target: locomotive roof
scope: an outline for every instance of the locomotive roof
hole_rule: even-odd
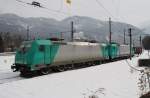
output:
[[[72,45],[82,45],[80,46],[85,45],[99,45],[99,43],[95,43],[85,42],[67,42],[67,44]]]
[[[49,40],[35,40],[36,43],[40,45],[51,45],[53,43]]]
[[[30,43],[34,42],[38,44],[39,45],[45,45],[58,44],[62,44],[75,45],[103,45],[104,46],[109,44],[107,43],[97,43],[83,42],[67,42],[55,41],[47,40],[41,39],[43,40],[39,39],[38,40],[30,41],[26,41],[23,43]],[[114,43],[110,44],[114,46],[115,44],[115,46],[119,44]]]

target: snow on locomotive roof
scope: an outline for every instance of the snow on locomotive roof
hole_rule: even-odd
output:
[[[120,44],[120,46],[130,46],[127,44]]]
[[[99,45],[99,43],[95,43],[85,42],[67,42],[67,44],[72,45],[84,45],[82,46],[87,45]]]

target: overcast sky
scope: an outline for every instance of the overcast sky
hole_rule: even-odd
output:
[[[15,0],[0,0],[0,13],[14,13],[21,16],[26,17],[45,17],[54,18],[60,20],[66,17],[72,16],[75,15],[83,16],[87,16],[95,18],[102,20],[108,20],[108,17],[112,17],[112,20],[124,22],[132,24],[136,26],[138,26],[142,23],[147,21],[150,20],[150,10],[149,12],[150,6],[150,0],[98,0],[100,1],[102,5],[100,7],[98,4],[96,1],[97,0],[72,0],[72,5],[70,6],[65,3],[65,0],[34,0],[40,2],[43,6],[49,9],[58,10],[62,12],[68,13],[69,14],[64,14],[52,12],[50,10],[38,8],[39,7],[35,7],[18,2]],[[29,3],[33,1],[33,0],[21,0]]]

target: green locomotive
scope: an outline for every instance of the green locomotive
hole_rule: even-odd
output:
[[[122,46],[117,45],[119,44],[113,43],[110,45],[105,43],[99,44],[99,43],[79,42],[65,42],[46,40],[35,40],[31,41],[27,41],[23,42],[19,49],[17,51],[15,57],[15,63],[11,67],[15,73],[15,71],[20,71],[22,75],[23,74],[24,74],[32,72],[39,72],[43,74],[48,74],[51,70],[55,69],[56,70],[62,71],[66,70],[70,68],[74,68],[76,66],[82,65],[87,66],[100,63],[109,60],[109,55],[113,59],[121,57],[125,57],[129,56],[129,47],[128,45]]]

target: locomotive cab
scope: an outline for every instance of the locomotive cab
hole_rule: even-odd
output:
[[[32,44],[31,43],[33,42],[29,41],[25,41],[25,43],[24,41],[16,52],[15,58],[15,62],[13,66],[11,66],[11,70],[12,68],[14,72],[17,71],[21,70],[22,69],[30,69],[28,66],[29,62],[29,58],[28,60],[27,58],[29,54],[29,51],[31,51]]]
[[[38,69],[46,67],[49,63],[50,65],[53,59],[54,54],[55,55],[56,54],[50,52],[54,52],[57,51],[57,45],[54,46],[50,40],[36,40],[34,41],[27,41],[23,42],[18,50],[17,50],[15,58],[15,63],[11,67],[15,73],[15,71],[21,71],[19,72],[25,71],[29,71],[38,70]]]

